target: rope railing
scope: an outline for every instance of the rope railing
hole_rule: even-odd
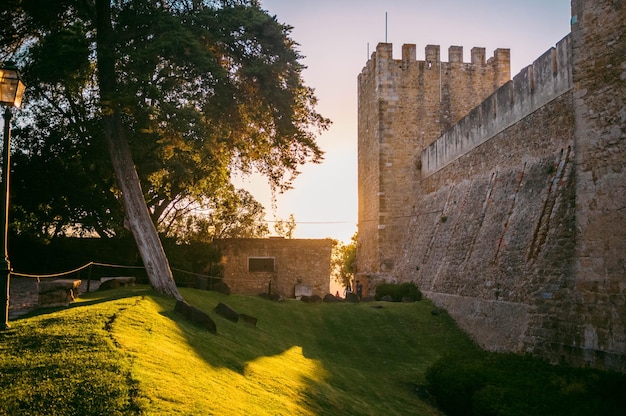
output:
[[[140,269],[144,269],[144,266],[130,266],[101,263],[92,261],[84,265],[71,270],[57,273],[49,274],[33,274],[23,273],[11,271],[11,276],[16,276],[30,278],[51,278],[63,276],[79,272],[93,265],[98,266],[118,268]]]
[[[87,291],[90,291],[91,281],[91,266],[97,266],[107,268],[130,269],[145,269],[145,266],[135,266],[105,263],[91,261],[74,269],[62,272],[48,274],[32,273],[26,273],[11,271],[12,276],[37,279],[38,284],[43,279],[48,279],[66,276],[77,273],[79,273],[87,268],[89,271],[87,279]],[[210,280],[217,279],[221,279],[219,277],[201,274],[177,268],[171,268],[171,270],[193,276],[206,278]]]
[[[56,278],[69,275],[80,272],[93,266],[124,269],[145,269],[145,266],[134,266],[105,263],[91,261],[83,265],[67,271],[49,274],[38,274],[26,273],[11,271],[12,276],[28,278],[36,278],[38,283],[42,279]],[[204,278],[208,279],[212,283],[213,280],[221,280],[221,277],[202,274],[189,271],[182,269],[172,267],[171,270],[179,273],[183,273],[191,276]],[[264,277],[254,279],[238,278],[236,282],[260,282],[265,281],[268,279]],[[89,291],[91,279],[91,269],[89,269],[89,274],[87,278],[87,291]]]
[[[51,274],[29,274],[11,271],[10,274],[13,276],[25,277],[30,278],[38,278],[36,279],[45,278],[49,278],[58,277],[70,274],[79,272],[93,264],[93,262],[89,262],[91,263],[86,264],[75,269],[69,271]]]
[[[212,278],[219,278],[218,276],[214,276],[201,274],[184,270],[176,268],[171,268],[172,271],[175,271],[183,273],[190,275],[199,277]]]
[[[114,268],[135,269],[145,269],[145,266],[134,266],[113,264],[96,262],[90,262],[71,270],[57,273],[49,274],[33,274],[17,272],[12,271],[10,275],[29,278],[51,278],[77,273],[91,266],[97,266]],[[219,278],[216,276],[206,275],[188,271],[181,269],[175,268],[171,268],[171,270],[195,276],[210,278]]]

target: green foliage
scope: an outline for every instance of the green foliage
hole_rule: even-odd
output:
[[[175,239],[177,243],[204,242],[210,243],[213,239],[234,238],[263,238],[270,232],[265,221],[265,209],[250,193],[244,190],[234,191],[231,187],[223,190],[212,198],[204,198],[201,206],[184,204],[188,207],[175,210],[164,216],[160,222],[159,231],[169,238]]]
[[[296,228],[296,223],[294,215],[290,214],[289,218],[286,220],[277,220],[274,225],[274,229],[277,235],[285,238],[292,239]]]
[[[428,390],[435,396],[438,404],[447,415],[504,416],[530,415],[537,416],[554,416],[619,415],[623,413],[626,403],[623,393],[626,389],[626,375],[609,372],[552,365],[532,357],[507,354],[481,352],[481,353],[455,355],[443,357],[427,371]]]
[[[9,252],[12,268],[17,272],[35,274],[49,274],[68,271],[92,262],[130,266],[143,266],[140,256],[135,243],[131,236],[107,239],[93,238],[76,238],[58,237],[48,241],[22,235],[20,236],[12,236],[10,240]],[[91,272],[85,270],[76,278],[86,279],[90,272],[92,278],[99,278],[102,274],[110,276],[113,270],[94,267]],[[117,269],[114,273],[121,275],[135,276],[139,280],[145,279],[145,272],[141,269]]]
[[[395,302],[400,302],[405,297],[411,298],[416,301],[420,301],[422,298],[422,294],[418,287],[412,282],[405,282],[400,284],[385,283],[381,284],[376,287],[375,297],[377,301],[378,300],[387,295],[391,296]]]
[[[10,256],[13,269],[17,272],[31,274],[50,274],[72,270],[92,262],[107,264],[129,266],[129,268],[116,268],[114,272],[110,267],[96,265],[72,277],[85,280],[89,277],[96,279],[116,273],[127,276],[135,276],[138,281],[145,281],[146,275],[137,247],[131,236],[123,238],[117,237],[109,239],[91,238],[74,238],[58,237],[47,242],[25,236],[11,238]],[[190,282],[195,274],[219,278],[223,277],[223,268],[220,262],[222,255],[218,247],[208,241],[193,240],[186,242],[180,242],[172,238],[163,238],[163,245],[177,282]]]
[[[31,53],[33,61],[32,65],[29,69],[30,73],[37,76],[37,81],[43,84],[62,85],[69,87],[72,93],[80,92],[83,85],[88,82],[88,77],[90,73],[89,50],[89,42],[85,34],[85,28],[77,21],[68,26],[52,32],[44,37],[32,48]]]
[[[331,257],[331,274],[335,281],[344,287],[350,284],[356,270],[357,235],[356,232],[351,238],[350,243],[346,244],[336,240],[333,241],[333,247]]]
[[[110,165],[101,163],[106,150],[103,142],[96,140],[90,143],[80,143],[81,132],[53,117],[46,117],[50,113],[43,111],[33,115],[33,119],[42,126],[48,125],[50,130],[41,130],[29,128],[22,129],[16,140],[17,148],[13,158],[14,168],[11,179],[11,228],[14,233],[44,240],[65,235],[77,235],[109,237],[115,235],[124,237],[123,216],[122,208],[115,192],[113,172]],[[95,137],[100,137],[97,126],[91,124],[82,126],[91,130]],[[25,135],[32,137],[37,136],[37,142],[26,140]]]
[[[220,263],[222,254],[218,246],[210,242],[194,240],[182,243],[177,242],[173,239],[166,239],[163,244],[171,267],[174,269],[173,273],[177,283],[190,280],[189,272],[200,275],[223,278],[223,267]]]
[[[154,0],[110,3],[112,21],[96,27],[101,10],[92,3],[78,0],[45,1],[30,0],[21,2],[10,1],[0,11],[0,51],[18,62],[29,88],[19,127],[14,133],[18,153],[13,217],[16,230],[44,238],[77,231],[107,236],[123,234],[123,214],[102,133],[103,107],[119,109],[148,208],[156,225],[168,235],[186,231],[186,217],[191,217],[192,228],[202,221],[200,210],[230,217],[233,212],[222,202],[236,198],[230,180],[234,173],[262,172],[276,190],[288,189],[304,163],[319,163],[323,155],[314,138],[331,123],[315,111],[316,97],[302,80],[302,57],[290,35],[292,29],[264,11],[256,0],[224,1],[165,2]],[[113,27],[113,43],[104,45],[97,29]],[[115,87],[110,91],[101,91],[104,72]],[[108,64],[110,71],[97,70],[97,57]],[[261,233],[265,230],[247,226],[244,232]],[[42,193],[32,191],[40,180]]]

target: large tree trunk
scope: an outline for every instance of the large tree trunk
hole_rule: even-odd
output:
[[[122,124],[119,106],[116,102],[117,83],[115,73],[115,54],[113,34],[110,13],[110,0],[96,0],[97,53],[98,80],[102,109],[102,114],[105,137],[118,184],[121,191],[126,218],[139,250],[151,284],[156,290],[171,296],[178,300],[183,300],[175,284],[169,264],[157,232],[146,205],[140,183],[132,157],[126,134]]]

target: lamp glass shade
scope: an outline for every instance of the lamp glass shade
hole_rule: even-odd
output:
[[[10,65],[5,67],[0,67],[0,104],[8,106],[20,107],[22,102],[22,97],[25,90],[25,85],[21,78],[18,70]]]

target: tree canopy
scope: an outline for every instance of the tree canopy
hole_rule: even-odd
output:
[[[207,201],[241,201],[229,180],[234,171],[265,174],[275,190],[286,190],[304,162],[321,162],[322,154],[314,139],[330,122],[315,111],[316,100],[312,89],[303,84],[301,58],[290,35],[291,28],[262,10],[257,0],[58,0],[6,0],[0,10],[0,45],[3,59],[9,57],[20,65],[29,88],[27,113],[17,134],[21,159],[21,183],[28,184],[28,175],[55,175],[50,169],[58,168],[63,183],[52,182],[41,201],[28,189],[14,199],[20,213],[15,224],[47,236],[69,227],[102,235],[115,234],[127,227],[132,233],[153,287],[182,301],[157,232],[158,223],[181,217],[174,212],[181,207],[206,206]],[[103,148],[112,164],[104,164]],[[115,182],[108,178],[113,171]]]
[[[135,0],[110,2],[111,50],[99,46],[96,2],[87,0],[9,0],[1,6],[0,27],[1,58],[17,61],[28,84],[26,104],[15,131],[14,216],[16,228],[54,235],[70,227],[106,237],[124,232],[120,194],[107,153],[101,121],[108,104],[117,106],[151,218],[161,231],[172,232],[172,220],[188,216],[201,219],[197,212],[216,212],[224,207],[237,211],[236,204],[249,200],[232,187],[230,179],[235,172],[264,174],[277,191],[288,189],[303,163],[322,161],[322,153],[314,139],[330,122],[315,111],[316,101],[313,90],[304,84],[297,44],[290,38],[291,27],[280,23],[254,0],[192,1]],[[110,54],[115,72],[115,91],[107,91],[105,104],[98,83],[103,71],[96,60],[103,50]]]

